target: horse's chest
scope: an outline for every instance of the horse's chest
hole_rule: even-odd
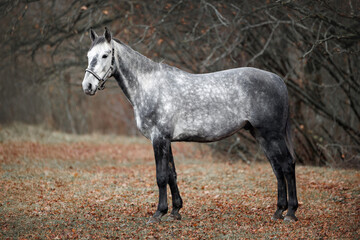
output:
[[[136,125],[139,130],[146,138],[151,139],[151,133],[154,126],[154,120],[155,122],[154,116],[155,115],[150,112],[152,111],[148,112],[144,111],[144,109],[139,109],[135,108],[134,110]]]

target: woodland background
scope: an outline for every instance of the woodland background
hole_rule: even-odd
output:
[[[134,122],[132,109],[114,80],[108,81],[106,90],[91,98],[84,95],[81,83],[87,63],[86,55],[90,42],[88,31],[91,26],[101,35],[105,25],[110,28],[114,36],[155,61],[161,61],[193,73],[203,73],[244,66],[252,66],[273,72],[283,77],[288,87],[290,99],[293,134],[298,162],[306,164],[355,167],[360,165],[360,54],[360,2],[355,0],[329,0],[227,1],[208,0],[190,1],[157,1],[151,2],[143,0],[113,1],[85,0],[42,1],[36,0],[2,0],[0,4],[0,28],[2,32],[0,39],[0,124],[10,124],[16,122],[41,125],[48,128],[78,134],[98,132],[126,135],[139,135]],[[246,162],[256,161],[259,150],[254,140],[246,132],[241,132],[228,139],[211,145],[214,150],[228,154],[230,161],[240,159]]]

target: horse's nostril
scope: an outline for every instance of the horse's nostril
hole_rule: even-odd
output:
[[[88,88],[90,90],[92,90],[92,85],[93,84],[89,83]]]

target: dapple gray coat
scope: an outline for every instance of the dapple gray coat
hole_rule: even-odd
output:
[[[107,78],[113,76],[134,108],[136,123],[138,128],[143,135],[152,141],[155,155],[157,182],[159,189],[159,202],[157,210],[148,222],[157,222],[168,212],[166,185],[169,184],[172,193],[173,209],[169,217],[171,219],[181,219],[179,211],[182,206],[182,202],[176,181],[176,171],[171,149],[171,141],[189,141],[206,142],[217,141],[233,134],[243,128],[250,131],[260,144],[270,162],[278,181],[278,200],[277,209],[272,218],[277,219],[283,219],[282,213],[288,209],[285,220],[297,220],[295,213],[298,206],[296,191],[294,154],[290,134],[288,94],[286,86],[283,80],[275,74],[254,68],[245,67],[204,74],[192,74],[170,66],[150,60],[119,41],[113,38],[107,28],[103,36],[98,37],[94,31],[90,31],[92,45],[88,53],[89,65],[82,84],[85,94],[94,95],[98,88],[102,89]]]

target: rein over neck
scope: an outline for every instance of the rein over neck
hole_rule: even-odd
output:
[[[112,46],[112,56],[111,65],[107,71],[103,76],[102,78],[97,74],[95,72],[88,68],[85,71],[90,73],[91,74],[97,79],[98,79],[99,83],[98,90],[103,90],[105,88],[105,84],[107,80],[107,79],[111,77],[114,69],[115,58],[114,53],[114,46]],[[110,71],[110,76],[109,74]]]

